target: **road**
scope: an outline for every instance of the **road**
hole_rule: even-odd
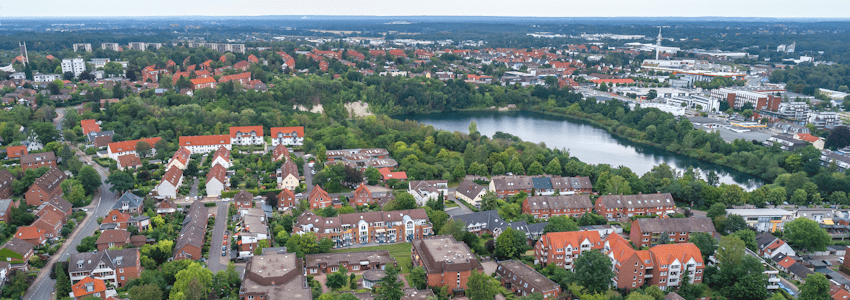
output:
[[[117,198],[116,194],[109,190],[110,185],[105,182],[108,175],[108,170],[95,163],[91,163],[90,158],[86,157],[76,148],[77,153],[81,158],[84,163],[89,162],[100,175],[102,180],[102,185],[95,195],[91,204],[85,207],[89,210],[89,216],[80,224],[75,228],[75,232],[71,235],[60,250],[55,254],[41,271],[25,295],[23,299],[32,300],[51,299],[54,292],[55,280],[49,278],[49,274],[55,262],[68,260],[71,255],[78,253],[75,246],[80,245],[82,238],[93,235],[99,226],[96,221],[97,218],[105,216],[116,202]],[[57,128],[61,128],[61,118],[65,116],[63,111],[54,122]]]
[[[305,181],[306,188],[304,192],[303,191],[303,195],[309,195],[309,194],[313,187],[312,178],[313,177],[312,170],[309,165],[309,163],[308,158],[305,157],[303,152],[292,152],[297,156],[303,158],[305,161],[303,165],[303,174],[305,178],[304,183]]]
[[[213,229],[212,238],[210,245],[208,264],[208,268],[214,273],[226,269],[227,265],[226,261],[229,260],[229,255],[222,257],[221,254],[221,249],[223,238],[223,234],[227,227],[228,209],[229,202],[218,201],[216,207],[217,211],[215,224]],[[223,264],[222,258],[226,260]],[[228,250],[230,248],[228,242]]]

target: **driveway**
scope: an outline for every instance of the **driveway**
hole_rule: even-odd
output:
[[[467,214],[473,213],[474,211],[468,207],[460,200],[459,200],[454,196],[455,192],[455,188],[450,188],[447,195],[445,195],[449,201],[452,201],[459,206],[457,207],[445,207],[444,211],[451,216]]]
[[[190,189],[189,196],[192,197],[193,200],[198,194],[199,179],[197,177],[193,177],[193,182]]]
[[[208,268],[214,273],[221,270],[225,270],[229,261],[229,255],[222,257],[221,254],[221,249],[224,231],[226,230],[227,226],[228,202],[224,202],[218,201],[216,208],[216,218],[213,230],[212,239],[209,254],[210,256],[208,260]],[[230,243],[228,242],[227,248],[230,252]]]

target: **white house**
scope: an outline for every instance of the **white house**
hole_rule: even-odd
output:
[[[409,181],[409,193],[414,196],[419,206],[424,206],[428,200],[436,200],[441,192],[445,195],[448,193],[447,180],[425,180],[421,181]]]
[[[182,170],[185,170],[187,166],[190,159],[191,154],[189,150],[184,147],[180,147],[175,153],[171,159],[165,169],[169,169],[172,167],[176,167]]]
[[[263,140],[263,126],[240,126],[238,127],[230,127],[230,135],[232,144],[239,145],[262,145],[264,141]]]
[[[455,193],[455,197],[470,204],[476,207],[480,207],[481,203],[481,198],[486,192],[488,190],[470,180],[465,180],[456,188]]]
[[[192,154],[207,153],[215,151],[221,146],[224,146],[228,151],[232,149],[230,135],[208,135],[206,136],[181,136],[179,139],[179,147],[186,147]]]
[[[177,191],[183,180],[183,170],[175,167],[171,167],[165,174],[162,178],[161,182],[155,189],[159,196],[169,198],[176,199],[177,195]]]
[[[141,157],[137,152],[136,148],[139,142],[146,142],[150,147],[150,156],[156,155],[156,151],[154,145],[162,139],[159,137],[135,140],[119,142],[109,143],[107,149],[107,156],[112,159],[117,161],[120,156],[128,155],[132,154]]]
[[[219,146],[219,147],[213,155],[211,166],[220,165],[227,169],[232,166],[231,159],[231,151],[227,149],[227,148],[223,146]]]
[[[222,192],[227,185],[227,180],[226,173],[227,169],[221,164],[214,164],[213,166],[207,174],[206,181],[206,191],[208,196],[215,197],[220,196]]]
[[[304,126],[296,126],[294,127],[273,127],[269,130],[271,131],[272,145],[273,147],[279,144],[299,146],[303,145],[304,133]]]
[[[300,178],[297,166],[292,160],[287,160],[281,167],[278,172],[278,177],[277,175],[279,189],[288,189],[293,192],[297,186],[298,187],[300,183]]]

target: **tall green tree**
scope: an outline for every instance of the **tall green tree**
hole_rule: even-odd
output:
[[[404,295],[402,289],[404,285],[398,278],[398,268],[394,266],[388,266],[385,270],[385,277],[382,278],[380,285],[378,289],[378,293],[375,298],[377,300],[394,300],[401,299]]]
[[[824,300],[828,300],[832,299],[829,293],[830,291],[830,283],[828,279],[821,273],[815,273],[806,277],[806,279],[800,289],[799,299]]]
[[[467,281],[467,288],[465,292],[469,300],[493,300],[500,289],[500,283],[494,278],[477,271],[473,270]]]
[[[115,171],[108,176],[106,182],[111,184],[110,191],[116,192],[121,195],[123,192],[128,191],[134,188],[135,181],[133,177],[129,174],[123,171]]]
[[[90,195],[97,191],[97,189],[102,185],[101,176],[92,166],[86,165],[80,169],[79,175],[80,181],[84,189],[86,194]]]
[[[423,267],[419,266],[411,270],[410,277],[410,284],[411,286],[421,290],[427,288],[427,274]]]
[[[600,293],[608,291],[612,278],[616,275],[612,270],[612,265],[610,259],[599,251],[584,251],[575,259],[574,266],[575,273],[579,275],[576,280],[578,284],[585,287],[591,293]]]
[[[130,300],[141,300],[158,299],[162,299],[163,291],[157,285],[153,284],[146,284],[144,285],[137,285],[130,288],[128,295]]]
[[[200,263],[192,262],[187,268],[180,271],[176,274],[174,284],[171,293],[172,298],[176,295],[180,294],[183,299],[191,299],[190,295],[196,295],[202,297],[198,299],[204,299],[208,298],[212,284],[213,273],[202,265]]]
[[[815,221],[805,218],[798,218],[785,225],[785,236],[790,244],[796,249],[808,251],[821,251],[825,250],[832,240],[828,233]]]
[[[561,175],[562,173],[562,167],[558,158],[553,158],[547,165],[545,169],[545,173],[547,174],[554,175]]]

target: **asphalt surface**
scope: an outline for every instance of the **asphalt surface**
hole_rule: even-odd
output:
[[[222,263],[222,259],[229,260],[229,255],[223,257],[221,256],[223,235],[227,227],[228,209],[229,202],[224,202],[218,201],[216,207],[217,211],[215,224],[213,229],[212,240],[210,243],[209,259],[207,264],[209,269],[214,273],[226,269],[228,263]],[[230,243],[228,243],[228,254],[230,250]]]

